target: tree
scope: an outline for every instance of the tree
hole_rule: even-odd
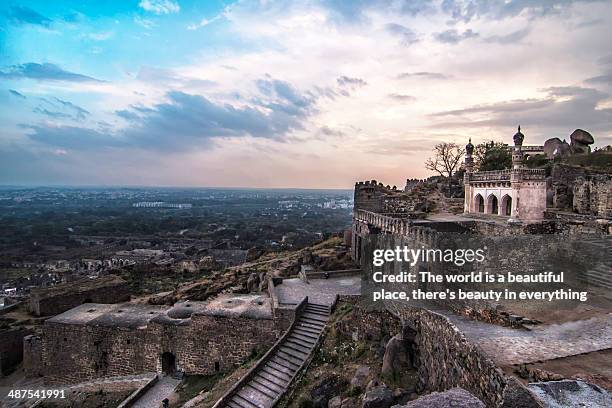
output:
[[[433,171],[439,174],[440,176],[449,178],[449,182],[455,171],[458,167],[465,150],[455,143],[442,142],[434,146],[434,156],[428,159],[425,163],[426,169]]]
[[[487,171],[508,169],[512,167],[512,157],[510,148],[505,143],[491,141],[487,143],[482,143],[475,146],[474,155],[475,168],[479,171]]]

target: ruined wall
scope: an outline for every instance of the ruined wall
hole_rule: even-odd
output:
[[[23,338],[23,365],[25,376],[28,378],[42,376],[44,371],[43,368],[42,349],[41,338],[35,335],[28,335]]]
[[[612,217],[612,175],[604,173],[598,173],[582,167],[577,167],[559,164],[556,164],[551,171],[550,183],[552,191],[552,204],[554,208],[569,211],[573,211],[579,214],[599,216],[600,217]]]
[[[273,320],[254,319],[231,317],[193,316],[191,322],[174,325],[151,323],[145,328],[109,327],[61,324],[50,322],[45,323],[39,346],[35,339],[25,346],[26,352],[31,353],[27,365],[27,372],[37,375],[34,364],[38,359],[43,362],[43,373],[51,383],[74,383],[101,377],[129,375],[150,372],[162,372],[161,355],[165,352],[172,353],[176,359],[176,369],[189,374],[213,374],[218,371],[224,372],[239,366],[255,353],[260,354],[269,348],[279,336]]]
[[[116,277],[105,277],[100,279],[100,284],[96,286],[96,281],[81,281],[59,285],[55,287],[33,290],[31,295],[29,307],[30,312],[37,316],[50,316],[57,315],[84,303],[118,303],[130,300],[130,294],[127,282],[120,278]]]
[[[184,361],[185,372],[201,374],[214,374],[217,370],[214,364],[218,362],[218,371],[225,372],[235,368],[245,362],[249,357],[262,354],[277,340],[280,334],[276,328],[273,320],[235,317],[228,318],[222,317],[198,315],[192,317],[192,322],[185,336],[179,337],[180,344],[177,356],[178,361]],[[197,339],[207,339],[200,343]]]
[[[576,178],[573,188],[573,201],[572,206],[574,211],[580,214],[589,214],[602,217],[612,217],[612,175],[607,174],[598,174],[585,177],[580,177]]]
[[[7,375],[22,361],[23,355],[23,348],[22,346],[24,337],[32,333],[31,329],[16,328],[0,331],[0,376]]]

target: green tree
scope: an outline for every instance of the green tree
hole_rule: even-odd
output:
[[[474,159],[476,170],[481,171],[487,171],[508,169],[512,167],[512,159],[510,147],[504,143],[491,141],[492,142],[483,143],[476,145],[474,151]]]

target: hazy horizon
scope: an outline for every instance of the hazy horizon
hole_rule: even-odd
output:
[[[468,142],[509,141],[520,123],[527,144],[540,144],[552,136],[567,140],[576,127],[592,132],[597,146],[612,144],[612,53],[608,39],[612,37],[612,2],[592,0],[477,1],[471,0],[338,2],[325,0],[260,2],[236,1],[140,0],[83,4],[75,0],[57,1],[6,1],[0,7],[2,61],[0,65],[0,184],[47,185],[217,186],[221,188],[351,188],[356,181],[375,179],[402,189],[406,179],[432,176],[422,165],[438,141]]]

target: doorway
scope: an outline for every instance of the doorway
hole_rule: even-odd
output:
[[[170,375],[174,374],[176,370],[176,358],[174,354],[169,352],[164,352],[161,357],[162,368],[162,372],[165,374]]]

